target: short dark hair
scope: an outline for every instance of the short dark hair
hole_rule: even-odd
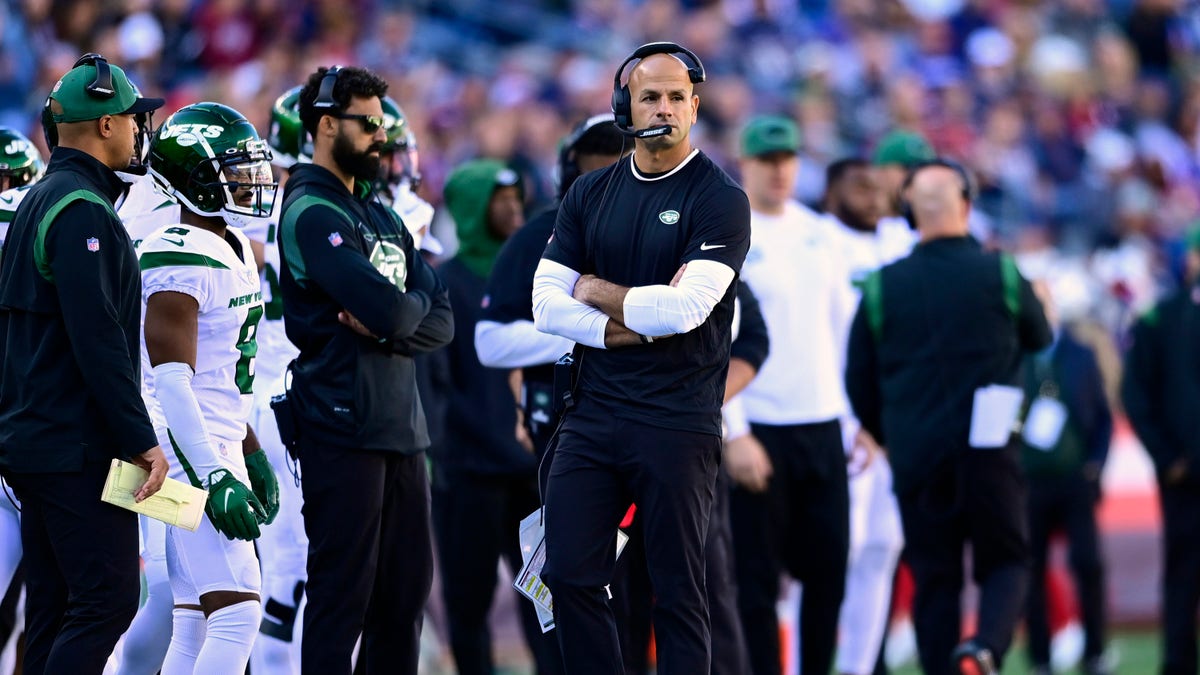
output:
[[[341,111],[349,106],[352,98],[384,97],[388,90],[388,83],[371,71],[363,68],[347,66],[340,69],[331,95]],[[323,79],[329,68],[321,67],[310,76],[300,92],[298,106],[302,126],[311,136],[315,137],[317,123],[325,111],[316,109],[314,105]]]
[[[826,190],[843,179],[850,170],[860,168],[870,168],[871,164],[866,159],[859,157],[848,157],[837,160],[829,165],[826,170],[825,180]]]

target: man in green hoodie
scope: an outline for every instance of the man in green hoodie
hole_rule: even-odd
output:
[[[495,589],[497,561],[502,554],[513,571],[523,564],[516,535],[521,519],[540,506],[536,486],[536,458],[531,445],[516,438],[517,410],[507,370],[482,367],[474,343],[475,324],[490,301],[485,294],[487,280],[503,243],[524,224],[523,195],[518,174],[497,160],[472,160],[456,168],[447,179],[443,198],[455,225],[460,247],[456,255],[439,268],[455,310],[455,337],[446,352],[450,375],[449,389],[441,393],[448,407],[441,451],[435,458],[433,481],[433,519],[441,565],[443,595],[447,610],[451,648],[460,674],[490,674],[493,669],[487,618]],[[541,675],[564,672],[553,638],[542,633],[531,603],[518,602],[525,635]]]

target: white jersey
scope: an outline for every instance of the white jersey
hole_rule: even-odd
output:
[[[120,178],[131,185],[125,196],[116,203],[116,213],[125,226],[135,247],[144,239],[156,230],[178,223],[180,218],[180,208],[178,203],[160,190],[151,176],[117,172]]]
[[[257,397],[270,397],[283,391],[283,380],[287,365],[300,353],[288,339],[284,329],[282,296],[280,288],[281,274],[281,259],[278,241],[278,212],[282,203],[282,199],[274,204],[272,216],[265,218],[246,218],[241,231],[250,239],[263,244],[264,267],[261,273],[261,284],[265,310],[258,334],[259,353],[256,363],[259,386]]]
[[[263,306],[258,274],[248,239],[235,228],[227,228],[226,238],[241,247],[240,258],[231,243],[204,229],[181,225],[158,230],[143,240],[138,250],[143,286],[143,316],[146,302],[153,293],[168,291],[183,293],[196,299],[199,306],[197,355],[192,387],[208,430],[214,439],[238,441],[244,438],[253,400],[257,329]],[[146,350],[143,331],[142,349],[143,395],[153,424],[160,430],[168,425],[154,390],[154,378]]]
[[[874,232],[856,230],[844,224],[836,216],[828,215],[827,219],[841,248],[852,282],[857,289],[869,274],[885,265],[908,255],[917,241],[917,234],[911,230],[903,219],[893,218],[882,219]]]
[[[752,240],[741,274],[757,298],[770,336],[771,351],[760,370],[741,395],[748,419],[755,423],[783,425],[814,423],[839,418],[849,411],[842,379],[846,337],[856,303],[837,241],[824,219],[798,203],[790,200],[781,215],[773,216],[751,211]]]
[[[8,229],[14,218],[17,208],[25,196],[32,185],[25,185],[0,192],[0,248],[2,248],[6,239]]]

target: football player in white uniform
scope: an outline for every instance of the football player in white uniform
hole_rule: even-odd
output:
[[[894,573],[904,542],[897,502],[893,493],[891,469],[885,454],[881,454],[850,476],[850,541],[846,586],[839,622],[841,639],[837,656],[837,672],[849,675],[865,675],[874,671],[887,625]],[[830,227],[850,271],[850,282],[857,288],[872,271],[910,253],[912,241],[877,230],[881,212],[878,186],[870,166],[865,160],[845,159],[831,164],[827,171],[827,184],[824,205]]]
[[[182,205],[181,224],[156,231],[143,240],[138,251],[143,280],[144,318],[143,360],[144,394],[151,417],[172,461],[172,477],[208,490],[206,516],[196,533],[170,527],[166,539],[167,562],[174,603],[172,636],[162,673],[241,673],[247,665],[261,616],[259,567],[252,543],[278,507],[278,486],[273,472],[248,425],[252,401],[258,321],[264,311],[258,273],[248,239],[236,228],[227,228],[224,213],[263,216],[274,192],[267,145],[240,113],[217,103],[201,103],[185,107],[166,120],[151,140],[150,172],[160,187]]]

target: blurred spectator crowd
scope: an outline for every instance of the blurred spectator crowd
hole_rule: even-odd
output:
[[[813,205],[822,197],[825,165],[847,155],[869,156],[877,139],[895,127],[925,133],[940,154],[962,160],[976,173],[980,190],[977,208],[987,218],[994,243],[1019,252],[1027,275],[1048,278],[1067,317],[1093,318],[1116,335],[1180,276],[1184,234],[1200,212],[1200,1],[1183,0],[403,0],[3,0],[0,4],[0,122],[41,138],[36,115],[55,80],[85,51],[98,51],[124,67],[146,94],[166,96],[168,111],[198,100],[217,100],[237,108],[265,133],[272,101],[317,66],[337,63],[365,65],[385,76],[413,126],[420,146],[423,197],[438,205],[446,173],[460,161],[481,156],[503,159],[525,175],[531,207],[551,199],[556,144],[575,121],[607,109],[615,66],[639,43],[674,40],[700,54],[708,70],[694,142],[730,171],[736,171],[736,132],[751,114],[775,112],[793,115],[804,133],[803,167],[795,195]]]

